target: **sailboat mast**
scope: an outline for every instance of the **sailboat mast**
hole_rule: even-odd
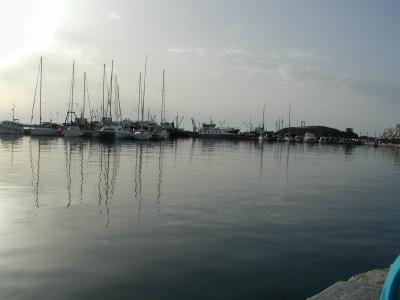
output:
[[[162,100],[161,115],[161,119],[160,121],[161,123],[165,122],[165,70],[163,70],[163,77],[162,94]]]
[[[112,97],[112,92],[113,76],[113,59],[112,62],[111,74],[110,85],[110,90],[108,102],[109,110],[109,117],[111,121],[112,116],[111,107],[112,103],[111,105]]]
[[[73,121],[73,113],[74,97],[74,75],[75,67],[75,63],[73,62],[72,74],[71,89],[71,103],[70,120],[71,125]]]
[[[265,103],[264,101],[263,110],[263,117],[262,128],[264,132],[265,124]]]
[[[289,126],[288,125],[289,129],[290,130],[291,123],[290,125],[291,117],[291,106],[289,103],[289,122],[288,124]]]
[[[105,107],[105,78],[106,72],[104,71],[106,71],[105,67],[106,67],[104,63],[103,65],[103,83],[102,100],[102,118],[106,117],[105,116],[105,109],[104,111]]]
[[[84,90],[83,103],[83,107],[82,111],[81,122],[84,118],[85,114],[85,110],[86,96],[86,72],[84,72]]]
[[[40,63],[40,80],[39,97],[39,125],[43,124],[42,123],[42,110],[41,106],[42,98],[42,58],[41,56]]]
[[[117,87],[118,93],[117,91],[118,101],[119,114],[120,118],[120,123],[122,126],[122,113],[120,99],[120,92],[119,83]]]
[[[140,115],[141,101],[141,71],[139,74],[139,84],[138,99],[138,111],[137,109],[138,113],[137,119],[138,123],[140,119]]]
[[[142,104],[142,123],[144,120],[144,105],[145,95],[146,83],[147,67],[147,54],[145,57],[145,63],[144,78],[143,87]]]

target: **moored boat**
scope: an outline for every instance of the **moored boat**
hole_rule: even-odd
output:
[[[306,143],[314,143],[318,142],[318,140],[314,133],[310,132],[306,132],[303,140],[305,144]]]
[[[18,119],[15,119],[14,114],[15,107],[13,105],[12,112],[12,120],[10,121],[11,120],[2,121],[0,124],[0,134],[22,134],[24,133],[24,129],[23,125],[18,122]]]

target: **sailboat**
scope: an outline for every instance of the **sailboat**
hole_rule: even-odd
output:
[[[152,135],[152,139],[168,139],[169,137],[169,133],[165,127],[163,126],[166,125],[165,118],[165,70],[163,70],[163,78],[162,95],[161,99],[162,101],[160,119],[160,126],[153,131]],[[168,122],[167,125],[169,125]]]
[[[140,77],[139,84],[139,102],[141,110],[141,117],[140,128],[133,131],[132,138],[138,140],[148,140],[152,137],[152,133],[148,130],[143,128],[144,120],[144,109],[145,91],[146,83],[147,63],[147,54],[145,57],[145,67],[143,85],[143,93],[141,93],[141,79]]]
[[[97,137],[104,139],[110,140],[117,139],[121,139],[129,137],[129,133],[121,126],[122,119],[121,114],[121,109],[119,97],[119,88],[116,77],[115,75],[115,99],[117,110],[117,120],[120,119],[120,124],[116,125],[112,123],[112,113],[111,109],[112,105],[112,93],[113,81],[114,77],[113,70],[113,60],[112,65],[110,83],[110,88],[108,96],[107,107],[107,111],[109,115],[107,118],[103,116],[103,122],[107,122],[97,133]]]
[[[265,103],[264,101],[263,110],[263,118],[262,127],[259,129],[261,129],[261,133],[260,131],[259,134],[258,140],[260,141],[263,141],[265,138],[265,133],[264,135],[265,129],[264,130],[265,126]]]
[[[83,134],[80,129],[80,128],[76,123],[77,120],[75,112],[73,111],[74,99],[74,73],[75,65],[73,61],[72,75],[71,84],[71,90],[69,105],[68,110],[65,121],[65,125],[67,123],[69,118],[69,125],[67,129],[63,132],[64,137],[81,137]],[[75,117],[75,122],[73,119],[74,115]]]
[[[36,94],[38,82],[39,80],[39,125],[35,127],[31,127],[31,136],[54,136],[58,135],[57,126],[54,124],[50,122],[42,122],[42,83],[43,75],[42,77],[43,69],[43,60],[41,56],[40,61],[40,63],[38,73],[38,77],[36,83],[35,94],[33,104],[31,120],[32,125],[34,107],[36,98]]]
[[[0,124],[0,134],[23,134],[24,129],[22,124],[19,123],[17,118],[16,120],[14,114],[15,109],[15,105],[13,105],[12,110],[12,119],[11,121],[9,120],[2,121]]]

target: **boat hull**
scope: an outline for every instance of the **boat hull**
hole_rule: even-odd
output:
[[[35,128],[31,128],[31,136],[57,136],[58,134],[57,130],[53,128],[41,127],[37,127]]]

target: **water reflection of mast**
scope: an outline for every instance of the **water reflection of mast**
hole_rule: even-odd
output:
[[[160,142],[159,155],[159,172],[158,177],[157,192],[158,190],[157,198],[157,202],[158,210],[160,210],[159,203],[160,205],[161,189],[162,180],[163,170],[163,148],[161,143]]]
[[[82,203],[83,196],[84,177],[83,167],[84,155],[83,147],[83,143],[81,141],[80,146],[80,159],[81,157],[80,164],[80,173],[81,177],[80,186],[80,200]]]
[[[110,173],[110,146],[108,146],[107,151],[107,155],[105,160],[105,164],[103,177],[104,181],[105,202],[104,203],[106,208],[106,212],[107,218],[106,227],[108,228],[110,221],[110,216],[109,218],[110,213],[109,206],[108,207],[109,202],[110,194],[109,171]]]
[[[65,147],[66,165],[66,178],[67,198],[67,203],[66,208],[70,207],[72,199],[71,188],[72,181],[71,174],[71,170],[72,150],[72,146],[70,142],[69,145],[69,150],[67,143],[65,143]]]
[[[288,141],[287,145],[287,149],[286,164],[285,174],[286,176],[286,180],[288,180],[289,164],[289,152],[290,154],[289,148],[290,144]]]
[[[139,144],[136,148],[135,175],[134,179],[135,187],[135,199],[139,199],[138,206],[138,223],[140,226],[140,218],[141,214],[142,202],[143,201],[141,193],[142,193],[142,176],[141,178],[142,172],[142,159],[143,153],[142,144]]]
[[[35,200],[35,205],[38,209],[40,207],[39,202],[39,192],[40,174],[40,154],[41,150],[40,145],[40,140],[38,140],[38,153],[37,168],[37,172],[35,177],[33,161],[32,148],[32,138],[29,143],[30,147],[30,162],[32,174],[32,181],[31,181],[33,189],[33,193]]]
[[[99,213],[102,214],[102,204],[104,204],[107,217],[106,227],[108,227],[110,223],[110,207],[109,209],[110,202],[115,191],[115,186],[117,179],[119,164],[119,154],[116,147],[114,151],[113,157],[111,157],[111,147],[109,144],[106,151],[105,146],[100,147],[100,159],[99,163],[100,169],[99,175],[98,190],[98,194],[99,198],[98,203],[100,209]],[[107,153],[104,152],[107,151]]]
[[[259,176],[260,180],[262,178],[263,164],[263,141],[261,140],[260,144],[259,142],[260,148],[260,169]]]

